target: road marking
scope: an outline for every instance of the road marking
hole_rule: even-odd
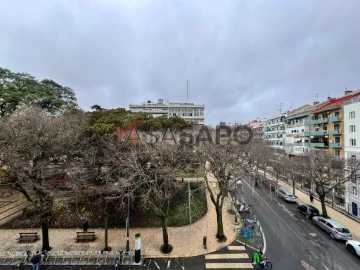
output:
[[[309,235],[315,238],[317,235],[316,233],[309,233]]]
[[[170,267],[170,265],[171,261],[169,260],[168,259],[167,269],[171,268]]]
[[[316,269],[303,260],[300,260],[300,263],[305,270],[316,270]]]
[[[228,250],[246,250],[245,247],[246,246],[228,246],[228,248],[227,246]]]
[[[249,258],[248,254],[246,253],[232,253],[227,254],[209,254],[205,255],[205,259],[238,259]]]
[[[154,261],[154,262],[158,269],[160,269],[159,265],[155,262],[157,261]]]
[[[250,263],[206,263],[205,268],[208,269],[223,269],[234,268],[239,269],[237,268],[244,269],[252,269],[254,268],[252,264]]]

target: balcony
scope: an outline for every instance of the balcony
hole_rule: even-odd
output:
[[[327,130],[322,130],[320,131],[310,131],[309,134],[311,136],[323,136],[327,134]]]
[[[310,120],[310,122],[308,122],[312,125],[319,124],[327,123],[328,121],[328,119],[326,118],[322,118],[318,119]]]
[[[330,118],[329,116],[329,121],[332,122],[337,122],[341,121],[341,116],[331,116]]]
[[[311,143],[311,146],[316,147],[317,147],[321,148],[326,147],[324,143]]]
[[[335,148],[341,148],[342,147],[340,142],[335,142],[337,143],[330,143],[330,147]]]
[[[341,130],[339,129],[336,129],[332,130],[328,133],[331,135],[340,135],[341,134]]]

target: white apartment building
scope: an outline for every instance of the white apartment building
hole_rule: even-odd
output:
[[[344,144],[344,154],[346,160],[352,158],[360,161],[360,97],[358,96],[348,101],[344,102]],[[345,197],[345,202],[348,212],[354,216],[360,218],[360,178],[356,176],[360,176],[360,172],[354,172],[348,171],[346,176],[350,177],[350,181],[346,182]]]
[[[310,109],[313,107],[310,105],[305,105],[301,107],[288,112],[286,117],[285,132],[286,136],[285,137],[285,153],[290,156],[304,156],[310,152],[309,139],[309,120],[311,112]]]
[[[178,116],[187,120],[195,123],[200,125],[204,125],[204,115],[205,105],[199,105],[192,103],[173,103],[166,101],[162,99],[158,99],[158,102],[154,102],[150,101],[144,102],[141,104],[129,104],[130,111],[135,113],[138,112],[143,112],[151,114],[154,117],[164,116],[165,115],[169,117],[174,116]]]
[[[271,147],[275,149],[280,153],[284,153],[285,151],[285,121],[286,113],[267,119],[265,123],[265,130],[264,132],[265,138],[269,143]]]

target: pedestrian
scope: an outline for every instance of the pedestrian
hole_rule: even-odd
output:
[[[89,226],[87,219],[83,225],[83,231],[86,232],[87,232],[87,231],[89,227]]]
[[[314,199],[313,193],[310,191],[310,202],[312,203]]]
[[[40,269],[41,255],[39,251],[36,251],[36,254],[33,256],[32,257],[30,261],[33,265],[33,270],[38,270]]]

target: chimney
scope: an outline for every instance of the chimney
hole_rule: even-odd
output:
[[[328,102],[329,101],[333,99],[330,97],[327,98]]]
[[[353,92],[352,90],[345,90],[345,95],[347,95]]]
[[[320,103],[318,102],[320,101],[314,101],[313,104],[314,106]]]

